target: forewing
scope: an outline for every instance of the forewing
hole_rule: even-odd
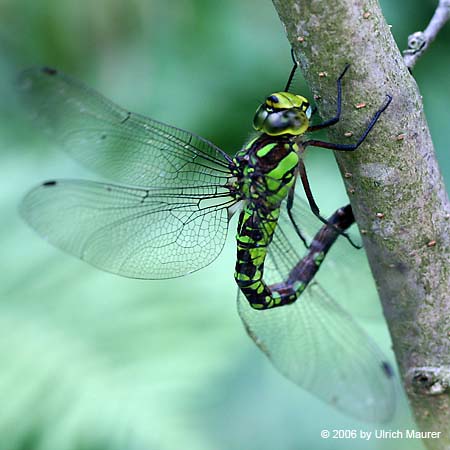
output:
[[[278,370],[295,383],[345,413],[361,420],[372,422],[386,422],[392,417],[395,406],[395,394],[394,381],[390,367],[381,352],[364,331],[340,305],[317,283],[313,282],[296,302],[290,305],[263,311],[258,311],[250,307],[243,295],[239,292],[238,301],[238,310],[247,332]],[[299,260],[300,255],[305,254],[304,246],[292,230],[288,217],[283,214],[269,250],[264,278],[268,284],[285,280],[289,272]]]
[[[118,182],[148,187],[195,186],[209,184],[224,184],[230,175],[228,167],[230,159],[223,151],[206,140],[191,133],[125,110],[111,102],[98,93],[79,82],[53,69],[43,68],[33,68],[23,72],[18,81],[19,92],[28,111],[33,113],[35,120],[52,134],[56,142],[60,142],[69,154],[89,169],[96,171],[106,177]]]
[[[228,224],[228,208],[236,202],[230,198],[226,189],[214,186],[159,189],[155,188],[143,189],[79,180],[59,180],[44,183],[28,193],[23,200],[20,207],[22,216],[38,233],[56,246],[80,258],[101,269],[127,277],[150,279],[160,279],[176,277],[195,271],[209,264],[218,256],[225,242]]]

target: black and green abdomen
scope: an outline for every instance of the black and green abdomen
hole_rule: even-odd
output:
[[[276,138],[262,135],[236,154],[235,163],[239,170],[238,182],[240,190],[244,193],[244,207],[240,215],[237,233],[237,258],[235,276],[236,282],[253,308],[260,309],[265,309],[289,303],[270,289],[263,280],[264,264],[268,248],[273,238],[280,212],[281,203],[287,196],[295,181],[295,175],[299,159],[297,146],[287,137]]]

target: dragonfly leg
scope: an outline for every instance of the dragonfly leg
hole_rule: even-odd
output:
[[[298,62],[295,56],[294,50],[295,49],[291,48],[291,57],[293,62],[293,66],[292,68],[285,87],[284,92],[289,92],[290,87],[295,74],[298,67]]]
[[[303,186],[304,191],[306,196],[311,210],[322,222],[326,223],[326,219],[325,219],[320,215],[320,211],[316,203],[312,193],[307,175],[306,168],[302,159],[299,159],[298,167],[301,181]]]
[[[317,140],[307,140],[301,144],[305,147],[310,146],[314,146],[333,150],[344,151],[353,151],[357,149],[366,138],[378,120],[381,115],[386,109],[392,101],[392,97],[388,93],[386,96],[387,99],[383,105],[376,112],[373,116],[365,130],[356,143],[352,144],[341,144],[328,142]]]
[[[309,183],[305,166],[302,159],[300,159],[298,164],[299,172],[305,194],[306,196],[312,212],[319,220],[325,224],[332,225],[329,221],[322,216],[313,196]],[[351,238],[346,232],[339,228],[335,227],[336,231],[341,235],[345,237],[354,248],[359,249],[362,248],[353,242]],[[293,221],[292,217],[290,221]],[[289,201],[288,206],[289,208]]]
[[[302,241],[306,248],[309,248],[309,244],[308,244],[306,239],[303,235],[294,217],[293,218],[292,209],[294,200],[295,188],[295,183],[290,190],[288,195],[287,202],[287,209],[288,215],[294,228],[296,232],[296,233]]]
[[[342,79],[345,74],[350,66],[348,63],[341,74],[338,78],[336,84],[337,82],[337,107],[335,116],[319,124],[310,126],[307,130],[307,132],[312,132],[328,127],[337,123],[340,119],[342,103],[342,84],[341,86]]]

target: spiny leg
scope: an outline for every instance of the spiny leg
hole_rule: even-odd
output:
[[[295,56],[293,47],[292,49],[291,47],[291,56],[293,63],[294,64],[292,68],[285,87],[284,92],[289,92],[290,87],[297,69],[298,67],[298,62]]]
[[[387,100],[384,104],[380,109],[376,111],[368,125],[363,133],[355,144],[341,144],[328,142],[317,140],[308,140],[301,144],[305,147],[310,146],[314,146],[333,150],[344,151],[353,151],[357,149],[366,138],[378,120],[381,115],[388,107],[392,100],[392,95],[386,94]]]
[[[320,211],[316,203],[312,193],[307,175],[306,168],[302,159],[300,159],[298,165],[299,173],[303,188],[312,212],[321,220],[326,222],[326,220],[320,215]]]
[[[325,224],[333,226],[338,233],[346,238],[353,247],[359,250],[361,247],[353,242],[350,236],[343,230],[338,228],[322,216],[313,196],[309,183],[307,175],[306,168],[302,160],[300,158],[298,165],[300,177],[306,197],[310,206],[311,210],[316,217]],[[290,214],[289,215],[297,231],[297,227]],[[289,211],[289,200],[288,202],[288,213]],[[292,207],[292,203],[290,206]]]
[[[311,132],[319,130],[328,127],[337,123],[340,119],[342,103],[342,88],[341,81],[343,77],[347,71],[351,64],[347,64],[344,69],[340,76],[338,77],[337,82],[337,104],[336,115],[330,119],[327,120],[319,124],[310,126],[307,130],[307,132]]]
[[[287,209],[288,215],[295,230],[297,235],[298,235],[307,249],[309,248],[309,245],[306,240],[296,222],[295,219],[292,214],[292,209],[294,200],[295,188],[295,183],[290,190],[288,195],[287,202]]]

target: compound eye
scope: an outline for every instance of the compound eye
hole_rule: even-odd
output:
[[[279,101],[278,97],[276,95],[272,95],[267,98],[267,101],[274,103],[278,103]]]

